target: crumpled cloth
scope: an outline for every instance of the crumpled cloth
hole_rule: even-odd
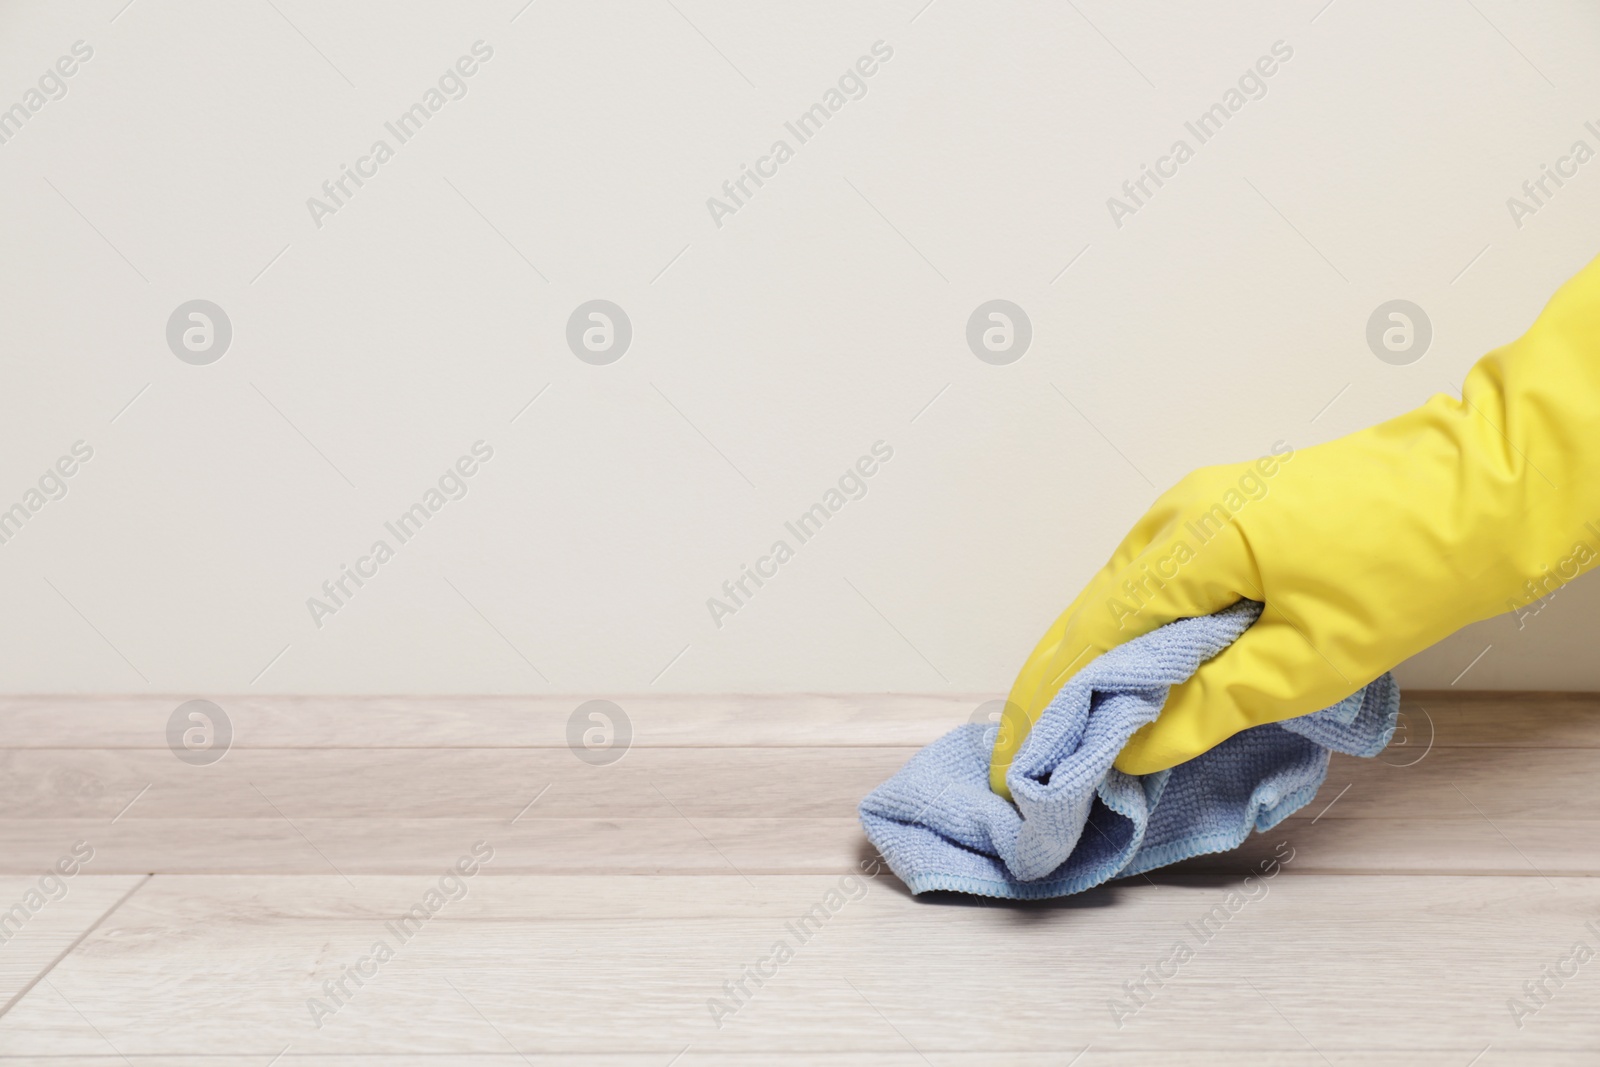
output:
[[[1369,758],[1386,748],[1395,729],[1400,693],[1388,673],[1322,712],[1243,730],[1211,750],[1170,770],[1139,777],[1122,773],[1112,763],[1130,735],[1157,716],[1169,691],[1242,634],[1260,614],[1262,603],[1244,600],[1216,614],[1177,621],[1099,656],[1064,685],[1030,732],[1007,774],[1014,805],[990,790],[987,775],[997,724],[964,724],[921,750],[896,775],[864,798],[858,811],[868,838],[912,893],[948,890],[999,898],[1034,899],[1075,894],[1114,878],[1134,875],[1202,854],[1239,847],[1252,830],[1266,831],[1312,800],[1326,776],[1331,750]]]

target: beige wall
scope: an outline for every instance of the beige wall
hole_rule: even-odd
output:
[[[0,508],[17,503],[78,440],[94,453],[0,550],[0,689],[214,693],[248,691],[562,692],[1002,689],[1037,635],[1157,493],[1191,467],[1329,439],[1415,406],[1528,323],[1550,292],[1597,250],[1600,161],[1589,163],[1537,213],[1514,221],[1506,200],[1600,121],[1600,15],[1583,3],[1239,3],[1218,14],[1187,5],[899,3],[760,6],[706,2],[387,5],[106,3],[8,6],[0,15],[0,105],[40,103],[0,150],[5,212],[1,271]],[[1519,632],[1503,619],[1457,637],[1404,668],[1408,684],[1445,685],[1492,643],[1460,685],[1596,687],[1600,658],[1589,653],[1600,585],[1570,588]],[[1396,367],[1368,350],[1366,320],[1391,298],[1422,306],[1435,335],[1421,360]],[[606,366],[577,358],[565,338],[573,310],[597,297],[623,307],[633,328],[628,351]],[[965,337],[969,315],[992,298],[1014,302],[1032,322],[1029,351],[1005,366],[978,359]],[[168,317],[195,298],[224,309],[233,338],[215,363],[186,363],[168,346]],[[879,443],[893,453],[804,545],[785,529]],[[734,614],[714,616],[706,602],[783,538],[794,551]],[[407,543],[385,530],[465,456],[474,472]],[[1182,137],[1194,153],[1130,215],[1107,202]],[[381,538],[394,552],[329,615],[307,604]],[[1261,62],[1272,72],[1205,144],[1186,128]],[[845,80],[837,112],[804,144],[786,128],[863,59],[871,78]],[[403,143],[386,128],[466,57],[423,126]],[[783,139],[792,152],[733,206],[720,191]],[[58,83],[45,73],[80,40],[93,52]],[[370,175],[333,203],[320,188],[360,164]],[[393,157],[362,164],[380,138]]]

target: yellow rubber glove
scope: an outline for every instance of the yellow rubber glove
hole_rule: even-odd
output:
[[[1161,496],[1036,646],[1013,685],[991,760],[990,785],[1006,797],[1005,772],[1030,728],[1065,681],[1102,652],[1176,619],[1215,612],[1245,597],[1265,602],[1263,615],[1240,639],[1170,693],[1159,718],[1133,735],[1115,761],[1120,771],[1149,774],[1197,756],[1243,729],[1324,709],[1462,626],[1526,604],[1600,561],[1600,259],[1559,290],[1524,336],[1482,358],[1468,374],[1461,399],[1438,394],[1417,410],[1325,444],[1297,449],[1281,441],[1257,461],[1198,469]]]

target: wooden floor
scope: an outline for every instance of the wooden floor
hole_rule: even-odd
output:
[[[179,761],[165,740],[176,699],[6,698],[0,705],[0,935],[0,1063],[32,1065],[511,1065],[1025,1065],[1237,1064],[1579,1065],[1600,1059],[1600,698],[1420,693],[1408,695],[1397,743],[1374,761],[1338,757],[1315,803],[1243,849],[1055,902],[1016,907],[956,898],[913,900],[891,873],[876,874],[854,813],[858,800],[925,743],[968,718],[983,697],[623,697],[632,746],[609,766],[583,762],[566,745],[574,699],[219,698],[235,730],[231,750],[209,767]],[[75,849],[93,854],[69,879],[42,876]],[[1270,881],[1244,877],[1270,856],[1289,857]],[[820,903],[827,922],[798,936],[796,921]],[[446,874],[465,856],[471,877]]]

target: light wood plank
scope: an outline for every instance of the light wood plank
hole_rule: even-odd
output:
[[[628,714],[636,747],[921,746],[971,718],[980,706],[1004,694],[938,694],[574,695],[396,697],[374,696],[206,696],[225,710],[234,728],[236,748],[523,747],[566,749],[568,718],[591,696],[614,700]],[[165,749],[168,718],[192,694],[165,696],[0,696],[0,719],[9,725],[6,745],[14,748]]]
[[[615,700],[631,718],[636,747],[823,747],[922,746],[970,718],[979,708],[1005,694],[754,694],[748,695],[616,694],[499,696],[301,696],[205,695],[226,709],[235,729],[237,748],[407,748],[565,747],[567,721],[579,704],[593,696]],[[1429,735],[1441,746],[1600,748],[1600,694],[1414,690],[1403,695],[1408,733],[1420,745]],[[197,693],[164,696],[0,695],[0,719],[10,727],[4,743],[11,748],[164,749],[167,721],[174,708]]]
[[[1598,1037],[1591,967],[1518,1031],[1504,1002],[1562,953],[1600,917],[1600,805],[1589,758],[1600,737],[1596,700],[1439,696],[1409,707],[1403,740],[1374,762],[1336,757],[1322,795],[1299,815],[1233,853],[1199,859],[1065,901],[1023,907],[951,898],[913,900],[886,874],[839,913],[762,994],[717,1030],[704,1003],[796,917],[872,857],[853,812],[860,797],[951,724],[951,699],[729,698],[638,702],[646,730],[619,764],[592,768],[564,749],[567,702],[397,700],[261,700],[245,717],[283,745],[240,742],[219,765],[191,768],[165,750],[164,731],[123,747],[75,744],[0,752],[0,871],[34,871],[53,861],[64,840],[92,840],[98,883],[114,889],[161,871],[0,1019],[0,1054],[119,1064],[123,1054],[265,1064],[290,1044],[294,1063],[444,1062],[629,1064],[692,1063],[1062,1063],[1090,1043],[1084,1065],[1180,1060],[1186,1063],[1469,1063],[1550,1063],[1584,1062]],[[483,873],[321,1030],[311,1028],[304,1001],[478,839],[496,848]],[[1110,1021],[1109,998],[1287,841],[1295,856],[1278,879],[1120,1030]],[[74,718],[48,700],[22,715],[54,713],[49,732]],[[132,701],[143,731],[165,701]],[[76,727],[119,703],[88,701]],[[41,939],[33,973],[56,958]]]
[[[564,750],[446,749],[313,750],[255,749],[237,751],[208,768],[186,765],[162,750],[0,750],[0,808],[9,818],[159,819],[182,818],[317,818],[336,811],[342,818],[519,818],[852,817],[864,795],[902,768],[916,747],[797,748],[640,749],[608,767],[590,766]],[[1395,749],[1371,760],[1335,755],[1317,811],[1343,791],[1329,818],[1388,817],[1401,813],[1430,818],[1529,817],[1555,811],[1568,820],[1600,818],[1600,754],[1591,749],[1434,748],[1430,750]]]
[[[137,876],[94,876],[84,873],[94,868],[93,861],[68,878],[40,863],[38,871],[30,876],[13,875],[0,877],[0,958],[0,1009],[28,988],[86,931],[144,879]],[[57,854],[47,862],[71,855],[72,839],[54,841]]]
[[[813,872],[847,869],[866,846],[854,814],[859,800],[915,752],[911,748],[641,749],[610,767],[590,767],[563,750],[243,750],[210,767],[194,768],[164,752],[51,750],[0,753],[0,822],[12,847],[0,856],[0,870],[22,872],[51,863],[60,840],[93,840],[107,872],[395,873],[435,866],[463,841],[493,840],[512,869],[534,872],[707,873],[730,870]],[[1314,855],[1317,871],[1600,873],[1600,784],[1589,749],[1496,749],[1467,747],[1426,749],[1420,762],[1335,758],[1321,795],[1288,823]]]
[[[0,820],[0,835],[9,843],[0,870],[32,870],[49,861],[62,836],[91,837],[98,851],[97,868],[108,873],[225,874],[394,874],[432,870],[450,861],[472,841],[489,840],[497,851],[496,869],[521,873],[702,874],[734,871],[772,874],[845,872],[871,851],[855,818],[735,819],[714,818],[495,820],[437,819],[389,820],[316,819],[164,820]],[[1296,817],[1269,834],[1252,836],[1237,852],[1189,861],[1207,870],[1232,870],[1285,835],[1306,852],[1306,868],[1321,873],[1471,873],[1538,876],[1600,875],[1600,839],[1593,821],[1537,818],[1347,819]]]
[[[1524,1050],[1584,1052],[1600,1041],[1595,962],[1518,1030],[1505,1003],[1578,940],[1600,941],[1585,923],[1600,915],[1600,880],[1573,879],[1303,876],[1250,884],[1214,879],[1108,887],[1069,901],[1023,907],[913,901],[892,880],[868,880],[802,944],[785,925],[848,884],[835,877],[709,878],[475,878],[317,1029],[305,1001],[388,932],[384,925],[428,889],[427,878],[157,878],[86,941],[0,1025],[0,1052],[10,1055],[104,1054],[100,1033],[123,1055],[243,1052],[322,1054],[672,1053],[689,1044],[698,1054],[1008,1054],[1094,1047],[1099,1053],[1252,1049],[1256,1058],[1374,1049],[1478,1051],[1491,1044],[1508,1063]],[[733,1015],[715,1026],[706,1002],[783,937],[795,955]],[[1119,1028],[1109,1003],[1148,966],[1168,959],[1181,938],[1194,956]],[[1200,938],[1196,926],[1245,890],[1255,896]]]
[[[1429,735],[1430,724],[1440,745],[1451,746],[1600,748],[1600,694],[1556,692],[1417,690],[1403,692],[1402,710],[1418,744]]]
[[[0,836],[11,846],[0,862],[7,868],[32,869],[50,857],[62,834],[92,837],[97,851],[97,870],[119,873],[284,874],[395,874],[432,871],[450,863],[475,841],[489,841],[496,850],[495,871],[534,873],[691,874],[728,872],[805,873],[848,870],[869,850],[855,818],[771,820],[658,818],[635,819],[473,820],[466,819],[350,820],[335,817],[314,819],[219,819],[93,820],[0,820]]]
[[[911,747],[867,748],[679,748],[631,750],[616,764],[596,768],[563,749],[406,749],[352,750],[254,749],[232,752],[211,767],[185,765],[166,751],[0,750],[0,811],[12,818],[63,817],[139,820],[171,818],[314,818],[336,812],[343,818],[519,818],[730,816],[851,817],[862,797],[899,770],[918,749]]]
[[[374,1067],[375,1058],[387,1067],[673,1067],[995,1067],[994,1055],[988,1052],[892,1051],[767,1054],[745,1051],[731,1053],[705,1052],[693,1048],[631,1054],[511,1052],[414,1055],[321,1054],[280,1058],[273,1066],[271,1054],[155,1056],[137,1060],[138,1067],[215,1067],[238,1064],[260,1067]],[[1273,1067],[1462,1067],[1483,1049],[1453,1048],[1443,1050],[1383,1049],[1309,1051],[1303,1047],[1295,1050],[1247,1047],[1219,1050],[1185,1050],[1180,1054],[1183,1067],[1236,1067],[1243,1063],[1270,1062]],[[1070,1062],[1077,1050],[1006,1053],[1004,1062],[1011,1067],[1137,1067],[1175,1062],[1172,1049],[1112,1051],[1091,1047],[1075,1065]],[[1510,1063],[1539,1067],[1594,1067],[1592,1053],[1518,1049],[1516,1060],[1494,1057],[1492,1050],[1471,1067],[1497,1067]],[[6,1067],[127,1067],[127,1061],[117,1054],[98,1056],[6,1057]]]

